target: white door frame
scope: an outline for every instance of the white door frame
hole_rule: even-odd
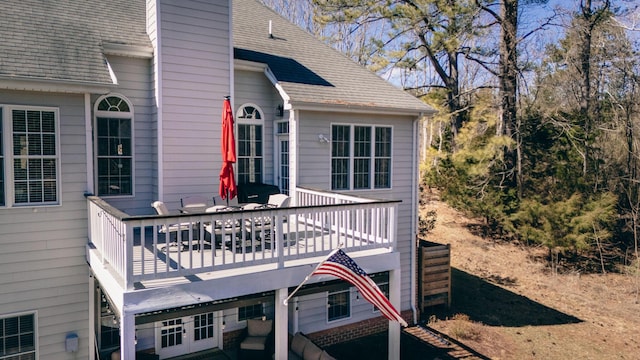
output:
[[[212,312],[199,314],[160,321],[155,323],[155,352],[162,359],[218,347],[222,342],[222,311]],[[162,330],[169,330],[174,333],[179,331],[183,335],[180,339],[181,344],[162,348]],[[208,337],[207,330],[203,328],[205,338],[200,340],[195,340],[195,327],[196,317],[206,322],[200,325],[206,327],[213,326],[211,337]],[[164,325],[165,322],[175,322],[167,326]]]
[[[289,137],[289,132],[279,132],[278,128],[280,128],[278,124],[282,124],[286,123],[288,126],[288,121],[287,120],[283,121],[279,121],[275,122],[274,131],[274,153],[275,175],[275,180],[277,185],[283,193],[289,194],[291,189],[290,188],[290,174],[289,170],[290,164],[290,148],[288,147],[286,148],[287,164],[286,163],[287,170],[287,174],[286,178],[287,182],[287,187],[283,186],[283,173],[282,169],[283,163],[282,158],[283,154],[281,144],[284,141],[286,141],[288,146],[290,140]]]

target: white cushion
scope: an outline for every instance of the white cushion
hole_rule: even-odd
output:
[[[296,333],[293,338],[291,342],[291,349],[292,351],[300,356],[302,356],[305,347],[310,340],[303,335],[299,333]]]
[[[111,353],[111,360],[120,360],[121,358],[121,354],[120,349],[117,350]]]
[[[330,355],[325,351],[322,351],[321,355],[320,356],[320,360],[336,360],[335,358]]]
[[[267,337],[265,336],[249,336],[242,341],[240,345],[241,350],[242,349],[249,350],[265,350],[266,346]]]
[[[305,347],[303,353],[303,359],[306,360],[319,360],[322,353],[322,349],[318,347],[318,346],[311,342],[309,342]]]
[[[266,336],[270,334],[272,329],[272,320],[251,319],[247,319],[247,330],[248,336]]]

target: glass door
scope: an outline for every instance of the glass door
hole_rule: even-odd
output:
[[[214,312],[210,312],[187,317],[178,318],[162,321],[156,323],[156,353],[163,359],[218,347],[218,336],[216,322],[216,317]]]
[[[186,339],[186,335],[185,318],[176,318],[156,323],[156,353],[163,359],[188,353],[188,345]]]
[[[277,123],[276,127],[277,151],[277,165],[276,163],[278,185],[282,193],[289,195],[289,134],[289,123],[285,121]]]

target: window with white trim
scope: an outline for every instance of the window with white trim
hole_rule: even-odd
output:
[[[237,176],[238,184],[251,183],[261,183],[263,179],[263,117],[261,111],[257,106],[249,104],[242,105],[237,113],[237,139],[238,143],[237,154]]]
[[[133,114],[131,106],[125,98],[117,95],[108,95],[96,100],[96,149],[97,195],[104,196],[133,195]]]
[[[389,298],[389,283],[387,282],[383,283],[381,283],[377,284],[379,288],[385,296],[385,297]],[[374,304],[373,309],[374,312],[379,312],[379,310]]]
[[[332,125],[331,170],[331,182],[332,190],[386,189],[391,187],[391,162],[392,132],[391,127],[383,126],[339,125]]]
[[[351,303],[350,289],[331,292],[328,293],[327,306],[327,321],[331,322],[336,320],[348,318],[350,317]]]
[[[29,313],[15,316],[0,318],[0,359],[4,359],[11,360],[15,359],[28,360],[34,360],[37,358],[36,341],[36,334],[35,313]]]
[[[54,108],[23,106],[0,106],[0,206],[26,206],[55,205],[60,203],[60,167],[58,123],[58,111]]]

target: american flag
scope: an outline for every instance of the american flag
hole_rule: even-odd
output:
[[[368,276],[366,272],[357,265],[354,260],[347,255],[339,248],[335,253],[319,264],[315,271],[310,275],[332,275],[350,283],[355,286],[365,299],[377,307],[384,316],[390,320],[397,321],[404,327],[408,325],[374,281]]]

